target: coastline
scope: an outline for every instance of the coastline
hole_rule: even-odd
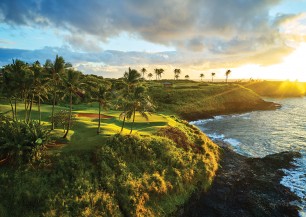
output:
[[[299,208],[291,203],[300,199],[286,187],[280,184],[280,181],[285,174],[281,169],[287,169],[295,167],[292,163],[293,158],[301,157],[301,154],[297,152],[284,152],[267,156],[263,158],[249,158],[241,155],[231,150],[230,146],[221,141],[217,143],[221,149],[221,156],[220,167],[210,189],[206,192],[195,193],[185,205],[179,209],[175,216],[226,216],[230,217],[243,216],[287,216],[298,217]]]

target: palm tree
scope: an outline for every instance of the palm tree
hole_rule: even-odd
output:
[[[205,77],[203,73],[200,74],[201,81],[202,81],[204,77]]]
[[[124,73],[123,81],[126,86],[126,90],[122,95],[123,98],[120,98],[118,102],[119,108],[120,106],[123,110],[124,111],[128,110],[129,103],[128,102],[126,99],[127,99],[130,93],[134,91],[136,85],[139,81],[141,77],[141,75],[137,70],[131,69],[129,67],[129,71]],[[119,117],[120,118],[124,117],[123,118],[123,121],[121,131],[122,131],[125,124],[126,117],[126,113],[124,112],[122,112]]]
[[[185,75],[185,79],[189,80],[187,79],[189,79],[189,75]]]
[[[156,68],[155,70],[154,68],[154,72],[156,76],[156,81],[158,79],[159,71],[160,70]]]
[[[2,71],[3,73],[2,78],[3,80],[2,85],[2,93],[9,101],[11,106],[12,116],[13,120],[17,120],[17,102],[18,94],[21,92],[20,77],[18,74],[21,69],[22,64],[23,65],[22,61],[16,60],[15,62],[13,59],[13,64],[5,65]],[[13,98],[14,100],[14,105],[16,106],[13,106]]]
[[[125,82],[127,88],[127,92],[128,94],[133,86],[134,86],[140,81],[141,75],[137,70],[129,68],[129,71],[124,73],[123,81]]]
[[[32,92],[34,97],[38,98],[37,99],[37,103],[39,116],[39,126],[41,123],[41,102],[43,99],[43,97],[47,98],[48,89],[48,85],[47,84],[48,80],[45,73],[44,73],[43,69],[38,61],[36,61],[36,62],[32,64],[31,68],[34,74],[34,79]],[[30,114],[29,117],[30,119]]]
[[[83,83],[80,82],[80,77],[82,73],[77,71],[75,71],[72,69],[68,69],[66,75],[61,77],[62,78],[65,90],[65,92],[69,97],[69,106],[70,104],[69,111],[69,115],[67,127],[66,132],[63,137],[64,138],[66,138],[71,127],[72,115],[72,104],[73,104],[72,100],[73,94],[80,96],[82,96],[82,91],[81,93],[80,87]]]
[[[216,74],[216,73],[212,72],[211,74],[212,80],[213,83],[213,79]]]
[[[125,102],[125,109],[121,114],[124,118],[131,119],[132,117],[132,122],[130,131],[130,135],[132,133],[135,120],[136,112],[136,111],[143,117],[148,121],[148,117],[147,113],[149,113],[154,110],[154,106],[149,96],[148,96],[146,87],[142,86],[136,86],[133,92],[129,94],[128,98]],[[124,124],[121,129],[121,132],[123,129]]]
[[[158,71],[158,76],[160,81],[162,73],[164,73],[164,69],[160,68]]]
[[[97,99],[99,106],[99,116],[98,125],[97,134],[101,133],[101,108],[107,108],[108,104],[108,103],[110,92],[111,83],[109,82],[102,83],[100,83],[97,90]]]
[[[228,78],[229,74],[230,76],[231,70],[227,70],[225,74],[226,78],[226,84],[228,80]]]
[[[146,76],[148,76],[149,80],[151,80],[153,76],[153,75],[154,74],[150,73]]]
[[[57,94],[59,82],[60,81],[59,77],[65,70],[65,68],[67,68],[71,67],[71,64],[67,63],[65,63],[65,61],[63,58],[63,57],[57,55],[53,63],[51,60],[47,60],[44,66],[45,70],[49,72],[51,74],[51,78],[50,80],[52,88],[52,99],[53,97],[52,102],[51,121],[51,130],[54,130],[54,114],[55,106],[57,99]]]
[[[144,76],[147,71],[145,68],[142,68],[141,70],[143,77],[144,80]]]
[[[176,75],[179,75],[181,73],[181,69],[174,69],[174,79],[176,79],[177,77]],[[179,77],[179,76],[178,77]]]

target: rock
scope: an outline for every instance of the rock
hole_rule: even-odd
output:
[[[238,154],[233,151],[226,145],[222,143],[220,145],[223,149],[221,160],[221,166],[210,190],[197,196],[192,196],[189,203],[184,206],[180,216],[197,217],[195,216],[216,217],[252,217],[272,216],[279,217],[298,217],[298,207],[294,205],[289,204],[293,201],[300,199],[286,187],[279,183],[284,174],[280,169],[285,168],[291,168],[295,165],[290,164],[294,158],[302,156],[296,152],[284,152],[267,156],[263,158],[248,158]]]

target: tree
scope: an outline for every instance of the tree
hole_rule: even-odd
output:
[[[97,134],[101,133],[101,108],[102,108],[106,109],[108,105],[109,101],[110,92],[111,84],[110,82],[103,82],[105,83],[101,83],[98,85],[96,98],[98,102],[99,106],[99,115]]]
[[[156,68],[155,70],[154,68],[154,72],[156,76],[156,80],[158,80],[159,71],[160,70]]]
[[[37,105],[39,116],[39,122],[37,123],[41,124],[41,100],[42,102],[43,98],[47,98],[48,88],[48,84],[47,86],[48,80],[46,74],[38,61],[35,61],[31,66],[31,68],[34,74],[33,86],[32,90],[33,98],[36,98],[37,100]],[[31,115],[31,113],[30,112],[29,119]],[[29,107],[32,108],[32,105]]]
[[[189,79],[189,75],[185,75],[185,79],[189,80],[187,79]]]
[[[12,61],[14,62],[4,67],[3,72],[3,78],[4,88],[3,86],[4,95],[9,99],[13,115],[13,119],[17,120],[17,98],[21,99],[24,103],[25,113],[25,121],[28,121],[28,114],[29,116],[28,110],[30,103],[33,99],[31,99],[31,89],[33,86],[33,73],[28,64],[20,60],[17,59]],[[14,108],[12,101],[14,98],[14,104]]]
[[[216,74],[216,73],[212,72],[211,74],[212,80],[213,83],[213,79]]]
[[[145,68],[142,68],[141,70],[143,77],[144,80],[144,76],[147,71]]]
[[[137,112],[148,121],[148,117],[147,113],[149,113],[153,111],[155,107],[154,106],[148,94],[147,95],[147,90],[145,86],[139,85],[134,88],[133,92],[129,94],[124,103],[126,104],[124,106],[125,110],[120,115],[125,117],[123,118],[131,119],[132,117],[132,122],[130,131],[130,135],[132,133],[135,120],[136,111]],[[122,125],[121,131],[123,130],[123,126]]]
[[[148,76],[149,80],[151,80],[153,76],[153,75],[154,74],[150,73],[146,76]]]
[[[129,101],[126,99],[129,97],[130,93],[134,91],[136,85],[140,80],[141,76],[140,73],[137,72],[137,70],[131,69],[129,67],[129,71],[124,73],[123,81],[126,87],[126,88],[122,94],[122,96],[123,97],[119,98],[117,105],[118,103],[119,108],[123,109],[124,112],[121,113],[119,117],[119,118],[123,118],[123,120],[121,130],[122,131],[125,124],[126,116],[126,110],[129,110]]]
[[[140,81],[141,75],[137,70],[129,68],[128,72],[125,72],[124,75],[123,80],[126,85],[127,89],[127,92],[129,92],[132,87],[136,85],[136,83],[138,83]]]
[[[201,81],[202,81],[204,77],[205,77],[203,73],[200,74]]]
[[[68,95],[69,99],[69,118],[67,127],[66,132],[63,137],[64,138],[66,138],[70,129],[71,125],[72,113],[72,106],[73,102],[72,100],[73,94],[77,95],[78,96],[82,96],[83,94],[81,90],[80,91],[80,87],[83,83],[80,82],[80,77],[82,73],[75,71],[72,69],[68,69],[66,75],[61,77],[61,78],[63,81],[64,86],[63,87],[65,91],[65,95]]]
[[[181,72],[181,69],[174,69],[174,79],[177,79],[179,76]],[[178,76],[177,77],[177,75],[178,75]]]
[[[177,80],[179,79],[179,75],[177,73],[175,76],[176,81]]]
[[[230,75],[231,71],[232,70],[227,70],[225,74],[226,78],[226,84],[228,81],[228,76]]]
[[[160,68],[158,71],[158,75],[159,79],[160,80],[162,76],[160,76],[164,73],[164,69]]]
[[[64,73],[65,69],[71,67],[71,64],[67,63],[65,63],[65,61],[63,57],[57,55],[53,63],[51,60],[46,60],[44,67],[47,72],[49,72],[49,73],[51,77],[50,81],[50,85],[52,88],[52,102],[51,121],[51,130],[54,130],[54,121],[53,121],[55,106],[57,100],[57,96],[58,86],[60,81],[59,77]]]

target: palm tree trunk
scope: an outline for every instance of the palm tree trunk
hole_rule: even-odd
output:
[[[53,99],[52,109],[51,116],[51,130],[54,130],[55,129],[54,118],[54,113],[56,98],[56,93],[54,90]]]
[[[28,113],[27,121],[28,123],[31,118],[32,107],[34,98],[34,94],[33,93],[31,99],[30,103],[30,107]]]
[[[41,125],[41,106],[40,99],[40,95],[38,95],[38,106],[39,120],[39,125]]]
[[[28,99],[24,98],[24,102],[25,112],[25,118],[24,116],[26,122],[27,118],[27,100]]]
[[[228,76],[226,76],[226,84],[228,80]]]
[[[120,134],[122,132],[125,124],[125,121],[126,117],[124,115],[124,117],[121,129]]]
[[[17,119],[17,99],[15,96],[14,108],[15,106],[15,112],[14,110],[15,114],[15,118],[17,122],[18,117]]]
[[[130,134],[132,133],[134,123],[135,119],[135,114],[136,112],[134,107],[133,112],[133,119],[131,127]]]
[[[71,125],[71,121],[72,111],[72,91],[70,91],[70,105],[69,116],[67,128],[65,135],[64,134],[63,138],[66,138],[70,129]]]
[[[99,102],[99,116],[98,127],[97,134],[101,133],[101,127],[100,129],[101,123],[101,102]]]
[[[11,98],[9,98],[9,101],[11,106],[12,114],[12,118],[14,122],[15,119],[15,115],[13,106]]]

